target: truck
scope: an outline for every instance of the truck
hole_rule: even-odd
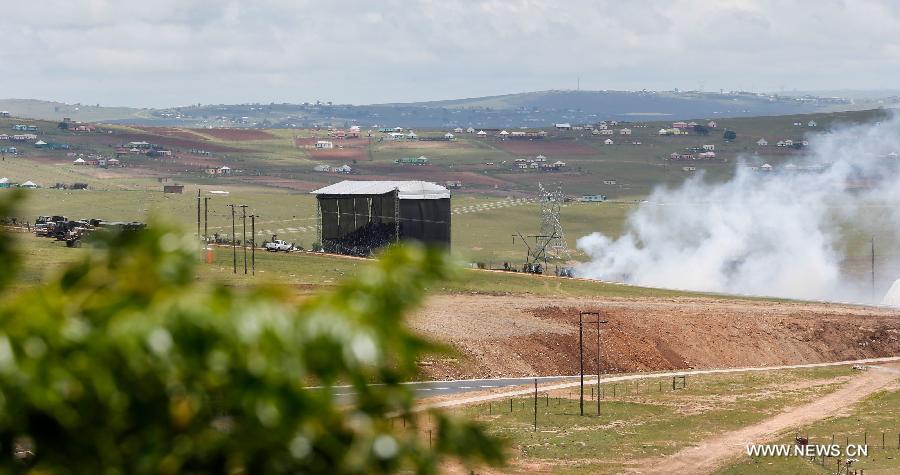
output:
[[[296,249],[294,245],[287,242],[283,240],[273,239],[273,240],[264,244],[264,248],[268,251],[272,252],[276,252],[281,251],[288,252]]]

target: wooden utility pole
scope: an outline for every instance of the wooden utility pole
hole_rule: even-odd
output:
[[[197,196],[197,232],[198,240],[199,240],[201,236],[200,232],[201,220],[201,210],[200,206],[201,200],[201,191],[198,187]]]
[[[208,202],[210,198],[208,197],[204,197],[204,238],[207,243],[208,243]]]
[[[255,230],[255,218],[258,216],[254,214],[250,216],[251,218],[251,236],[252,242],[251,240],[252,245],[251,250],[251,263],[252,275],[256,276],[255,275],[255,248],[256,250],[255,239],[256,235]]]
[[[537,403],[538,398],[537,387],[537,380],[535,377],[534,382],[534,430],[536,433],[537,429],[537,410],[538,412]]]
[[[874,236],[872,236],[871,241],[871,288],[872,302],[876,304],[875,283],[875,253]]]
[[[231,236],[233,252],[233,273],[236,274],[236,240],[235,217],[235,204],[230,204],[231,211],[232,223],[232,234]]]
[[[246,275],[248,272],[248,264],[246,242],[246,217],[247,219],[246,211],[247,205],[239,205],[242,210],[242,245],[244,264],[244,274]]]
[[[584,373],[583,350],[583,317],[585,313],[583,312],[579,314],[579,351],[580,373],[580,415],[583,416],[584,414]]]
[[[597,325],[597,380],[599,389],[600,373],[600,325],[608,322],[600,319],[600,312],[579,312],[579,350],[580,372],[580,415],[584,416],[584,369],[583,346],[583,325],[585,316],[595,316]],[[598,395],[597,402],[598,416],[600,412],[600,399]]]

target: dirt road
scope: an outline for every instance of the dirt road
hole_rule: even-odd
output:
[[[855,377],[844,387],[811,403],[791,409],[753,425],[707,439],[694,446],[682,450],[671,456],[646,461],[640,468],[635,469],[633,473],[650,474],[693,473],[702,474],[712,472],[744,453],[747,443],[766,443],[780,438],[791,429],[800,427],[822,419],[835,416],[855,403],[878,391],[887,387],[900,378],[900,373],[893,371],[881,371],[874,368]]]
[[[602,330],[601,373],[783,365],[861,359],[900,354],[900,314],[897,310],[839,304],[778,302],[760,300],[700,298],[547,298],[530,296],[436,295],[410,321],[413,328],[425,336],[452,345],[458,354],[421,361],[422,374],[435,379],[487,378],[569,374],[578,373],[578,310],[600,310],[609,322]],[[589,325],[586,330],[585,372],[596,373],[596,328]]]

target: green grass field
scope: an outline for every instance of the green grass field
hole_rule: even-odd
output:
[[[507,439],[511,443],[513,466],[542,468],[557,473],[617,473],[635,466],[635,462],[669,455],[700,440],[757,422],[788,407],[807,402],[838,389],[844,383],[840,378],[852,374],[847,366],[816,369],[689,377],[686,389],[673,391],[670,378],[617,384],[614,397],[612,385],[604,385],[601,390],[601,416],[596,416],[596,401],[587,393],[585,407],[586,416],[580,416],[576,388],[545,394],[539,392],[538,402],[537,431],[534,431],[534,400],[530,397],[505,400],[471,406],[456,412],[486,423],[492,432]],[[597,388],[591,388],[595,397]]]
[[[857,470],[862,470],[869,475],[892,474],[900,472],[900,409],[900,390],[890,390],[877,393],[853,407],[847,415],[831,419],[824,420],[810,426],[798,428],[797,433],[808,438],[811,444],[836,444],[843,446],[849,444],[868,445],[869,455],[861,458],[852,467]],[[832,457],[816,461],[793,457],[780,457],[752,458],[745,456],[741,460],[721,471],[720,475],[768,474],[778,475],[803,474],[832,474],[837,468],[837,460]],[[793,444],[793,438],[786,437],[775,443],[786,444]]]

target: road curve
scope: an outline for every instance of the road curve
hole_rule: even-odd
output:
[[[611,383],[664,377],[738,373],[743,372],[757,372],[838,366],[860,364],[865,365],[900,361],[900,356],[893,357],[874,358],[833,362],[759,367],[724,368],[697,370],[690,370],[609,376],[600,378],[601,383]],[[426,402],[416,406],[413,411],[423,411],[434,408],[443,408],[454,407],[500,399],[528,395],[533,393],[533,381],[537,379],[539,383],[557,380],[578,379],[579,375],[573,376],[555,376],[539,378],[506,378],[473,380],[443,381],[413,382],[407,384],[414,385],[432,385],[436,384],[440,387],[445,387],[450,383],[457,383],[461,385],[467,381],[480,381],[484,385],[489,385],[493,382],[512,381],[519,381],[517,385],[529,384],[528,388],[433,402]],[[570,381],[566,382],[539,386],[541,391],[571,388],[579,385],[581,381]],[[475,388],[476,384],[464,384],[472,388],[453,393],[447,392],[442,394],[455,394],[472,391],[484,391],[491,388],[481,387]],[[585,384],[597,384],[597,378],[585,376]],[[441,392],[427,393],[421,396],[417,391],[417,396],[424,397],[439,396]],[[511,383],[507,386],[516,386]]]

